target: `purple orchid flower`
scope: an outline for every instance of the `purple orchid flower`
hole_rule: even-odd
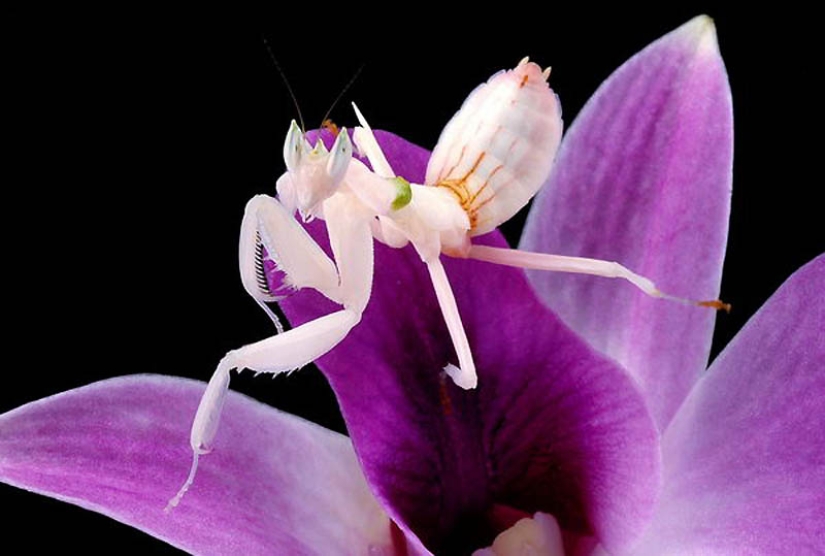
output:
[[[553,515],[562,527],[568,552],[587,552],[597,544],[616,554],[813,552],[823,537],[825,420],[822,329],[825,322],[825,257],[819,257],[790,278],[700,379],[709,348],[712,318],[707,312],[647,300],[626,286],[579,277],[532,276],[533,286],[581,337],[566,327],[537,297],[520,271],[466,261],[445,261],[478,363],[479,389],[460,391],[439,373],[452,348],[426,274],[414,253],[377,247],[374,295],[359,327],[319,363],[336,392],[353,441],[237,395],[230,395],[215,447],[183,504],[168,516],[161,510],[178,485],[190,454],[186,439],[203,384],[170,377],[136,376],[106,381],[27,405],[0,416],[0,480],[101,512],[192,552],[246,554],[341,554],[466,553],[485,546],[520,517]],[[537,201],[522,246],[621,259],[673,291],[697,297],[716,297],[726,234],[731,156],[730,95],[711,26],[700,18],[659,40],[619,69],[600,89],[570,129],[549,187]],[[428,153],[386,133],[378,136],[397,172],[413,180],[422,178]],[[282,304],[292,323],[302,323],[330,310],[322,297],[302,292]],[[501,237],[493,233],[486,241],[501,245]],[[399,283],[417,296],[399,294]]]

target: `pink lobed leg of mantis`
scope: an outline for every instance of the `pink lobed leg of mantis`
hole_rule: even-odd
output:
[[[256,281],[255,270],[256,242],[260,241],[294,288],[311,287],[343,305],[343,309],[304,324],[298,327],[229,352],[220,362],[209,383],[199,405],[193,424],[190,437],[193,458],[189,473],[183,485],[167,505],[166,512],[177,506],[194,481],[200,456],[209,452],[217,431],[221,412],[229,385],[231,369],[248,369],[261,373],[278,374],[302,367],[334,348],[360,320],[370,294],[373,269],[372,238],[368,220],[362,217],[352,199],[342,195],[331,198],[325,207],[328,229],[334,255],[339,262],[338,269],[306,232],[276,200],[265,196],[257,196],[248,203],[242,226],[239,257],[244,285],[255,299],[265,300],[268,292]]]
[[[477,386],[477,375],[472,353],[450,284],[440,259],[436,257],[426,262],[439,304],[450,334],[458,359],[459,367],[448,364],[444,369],[458,386],[465,389],[471,389]]]

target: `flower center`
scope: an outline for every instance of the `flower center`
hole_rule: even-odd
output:
[[[523,518],[519,520],[512,526],[498,535],[490,548],[475,551],[472,556],[563,556],[564,552],[561,531],[555,518],[551,515],[538,512],[531,518]]]

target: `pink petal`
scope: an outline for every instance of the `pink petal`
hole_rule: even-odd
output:
[[[187,444],[191,420],[205,386],[200,382],[161,376],[139,375],[104,381],[34,402],[0,416],[0,481],[55,498],[110,516],[190,552],[216,554],[342,554],[352,550],[365,554],[370,548],[391,550],[390,522],[368,490],[347,438],[231,392],[213,455],[208,456],[209,465],[202,464],[195,483],[180,505],[168,515],[163,511],[168,499],[175,493],[185,477],[192,456]]]
[[[612,74],[589,101],[565,137],[551,179],[537,197],[520,245],[524,249],[616,261],[650,278],[666,293],[694,299],[717,299],[727,234],[732,172],[732,113],[730,89],[710,18],[698,17],[647,47]],[[640,380],[659,427],[664,428],[707,364],[715,314],[709,310],[648,298],[624,281],[532,271],[529,277],[540,294],[561,317],[595,347],[620,362]]]
[[[676,415],[664,438],[665,487],[658,512],[644,542],[634,554],[812,554],[821,550],[825,541],[825,296],[825,255],[820,256],[793,275],[771,298],[722,353]]]

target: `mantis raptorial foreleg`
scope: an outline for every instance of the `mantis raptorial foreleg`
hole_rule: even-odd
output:
[[[319,291],[332,300],[340,303],[338,274],[335,265],[278,200],[265,195],[256,195],[247,204],[241,228],[239,247],[239,265],[243,286],[273,321],[279,332],[284,331],[277,317],[266,304],[283,298],[284,296],[272,291],[266,277],[262,247],[266,247],[266,253],[286,276],[285,286],[296,289],[308,287]]]
[[[344,306],[341,310],[306,323],[293,329],[229,352],[220,362],[208,385],[197,411],[190,437],[193,459],[187,480],[166,508],[175,507],[194,481],[199,455],[208,453],[216,432],[232,369],[248,369],[261,373],[277,374],[299,368],[322,356],[338,344],[359,321],[371,293],[373,266],[373,247],[368,215],[364,214],[358,203],[344,196],[333,196],[326,203],[324,209],[333,254],[338,262],[338,268],[277,200],[262,195],[254,198],[248,203],[242,226],[240,262],[244,286],[261,305],[271,293],[261,288],[256,276],[259,240],[287,277],[288,284],[296,288],[311,287]]]

